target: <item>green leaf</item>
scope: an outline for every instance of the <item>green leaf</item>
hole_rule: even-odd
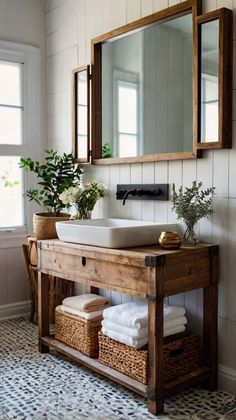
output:
[[[205,190],[201,190],[202,182],[192,181],[192,187],[186,187],[184,191],[182,185],[179,189],[178,192],[176,191],[175,184],[173,184],[172,189],[172,201],[173,203],[172,210],[175,210],[178,219],[182,219],[186,222],[196,223],[200,219],[207,217],[213,214],[212,201],[215,189],[215,187],[208,188]]]
[[[80,176],[83,172],[79,165],[74,163],[72,153],[59,155],[57,151],[49,150],[45,150],[45,161],[42,165],[38,161],[34,161],[30,158],[26,158],[22,157],[19,162],[19,167],[28,172],[34,172],[37,176],[38,180],[37,184],[43,188],[41,189],[32,189],[27,191],[26,194],[30,201],[35,201],[48,211],[55,213],[59,213],[65,206],[59,199],[59,194],[69,187],[78,185],[80,181]]]

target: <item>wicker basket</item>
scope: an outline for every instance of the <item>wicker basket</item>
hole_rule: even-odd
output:
[[[33,216],[33,229],[37,240],[48,239],[53,239],[59,237],[57,236],[56,227],[56,222],[68,220],[70,219],[70,215],[65,213],[62,213],[58,216],[52,216],[52,214],[48,213],[34,213]]]
[[[102,316],[91,320],[86,320],[74,315],[67,313],[63,312],[58,306],[55,311],[55,338],[72,347],[80,351],[90,357],[98,357],[98,333],[101,328],[101,324]]]
[[[106,336],[99,332],[99,361],[104,364],[144,384],[147,384],[148,370],[148,353],[147,346],[142,349],[137,350],[116,341]],[[188,334],[185,333],[174,336],[165,338],[163,351],[164,359],[164,381],[167,382],[181,375],[186,374],[196,369],[199,365],[200,343],[198,335],[194,334]]]

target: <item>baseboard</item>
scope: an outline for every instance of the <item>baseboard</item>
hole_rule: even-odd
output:
[[[232,393],[232,394],[236,395],[236,370],[228,367],[224,365],[219,365],[218,368],[218,378],[219,388],[220,388]]]
[[[22,301],[24,302],[11,303],[13,304],[0,305],[0,320],[15,318],[21,316],[25,316],[30,314],[30,301]]]

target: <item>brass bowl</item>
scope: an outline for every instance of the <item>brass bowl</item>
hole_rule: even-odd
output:
[[[167,231],[165,232],[161,232],[161,234],[159,238],[159,243],[162,248],[167,249],[178,249],[180,246],[182,241],[181,237],[177,232],[173,231]]]

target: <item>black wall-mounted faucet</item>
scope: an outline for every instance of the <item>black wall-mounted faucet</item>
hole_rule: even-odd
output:
[[[125,205],[126,199],[127,199],[129,195],[141,197],[144,196],[149,196],[156,197],[160,195],[161,193],[161,191],[159,187],[158,190],[153,190],[142,188],[135,188],[133,189],[127,190],[124,195],[123,200],[123,205]]]
[[[118,184],[117,187],[116,198],[119,200],[123,199],[123,204],[124,206],[127,199],[136,200],[163,200],[165,201],[169,199],[168,191],[170,186],[167,184]]]

